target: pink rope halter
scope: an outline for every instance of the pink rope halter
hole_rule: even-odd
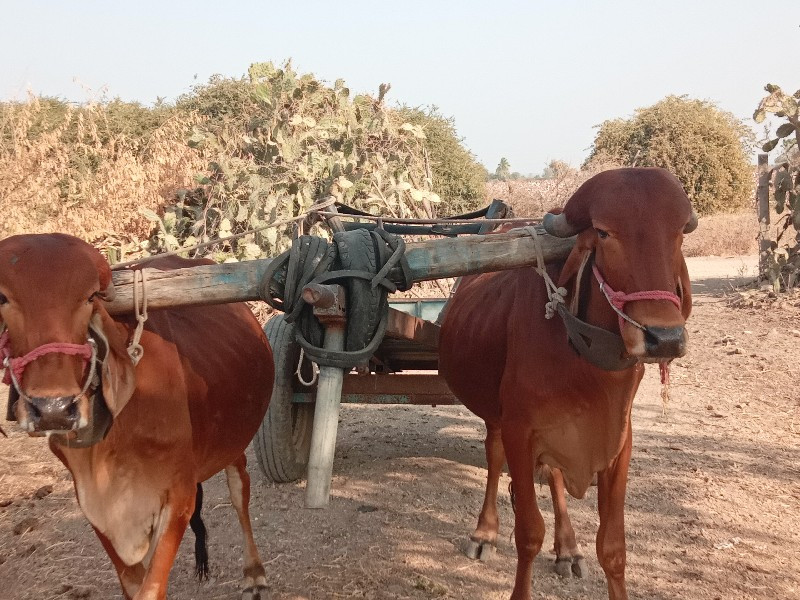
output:
[[[603,278],[597,267],[594,263],[592,269],[602,291],[611,306],[618,315],[619,325],[621,330],[625,321],[644,331],[645,327],[624,313],[624,307],[628,302],[640,300],[666,300],[671,302],[680,310],[682,306],[681,300],[676,294],[661,290],[644,291],[627,294],[623,292],[614,291]],[[661,385],[669,385],[669,362],[659,362]]]
[[[681,299],[675,294],[671,292],[659,290],[635,292],[628,294],[622,292],[614,291],[603,278],[596,265],[592,264],[592,269],[602,291],[611,306],[618,315],[620,329],[622,329],[624,320],[644,331],[645,327],[628,316],[624,311],[625,305],[629,302],[641,300],[666,300],[671,302],[680,310],[682,306]]]
[[[93,357],[93,348],[89,343],[79,344],[57,342],[45,344],[36,348],[22,357],[11,358],[11,352],[8,331],[4,331],[0,337],[0,358],[5,371],[3,383],[7,385],[14,383],[18,388],[23,376],[25,366],[44,355],[51,353],[57,353],[80,356],[84,359],[84,369]]]

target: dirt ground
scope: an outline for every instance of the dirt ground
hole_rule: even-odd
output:
[[[800,294],[782,300],[734,293],[733,285],[752,273],[753,259],[689,260],[695,283],[695,309],[689,324],[691,350],[672,369],[671,402],[663,412],[656,368],[649,369],[634,407],[634,447],[627,501],[628,590],[633,599],[800,599],[800,407],[796,370],[800,333]],[[267,567],[270,591],[276,600],[352,598],[391,599],[461,598],[499,600],[510,595],[516,558],[510,534],[513,520],[507,493],[501,497],[501,539],[496,559],[487,563],[469,561],[459,549],[476,522],[485,478],[482,423],[462,407],[343,406],[330,509],[315,512],[303,508],[303,483],[276,486],[262,481],[251,453],[255,534]],[[47,449],[45,443],[12,429],[8,440],[0,439],[0,599],[15,600],[122,598],[111,565],[76,503],[68,474]],[[205,518],[210,534],[212,580],[199,585],[193,578],[192,534],[186,536],[171,576],[170,599],[238,599],[242,543],[223,479],[218,475],[206,485]],[[605,581],[593,550],[598,519],[595,487],[582,501],[570,500],[571,514],[589,564],[589,579],[559,579],[552,570],[552,554],[544,551],[536,561],[534,598],[605,599]],[[547,486],[539,487],[539,501],[552,536],[552,510]]]

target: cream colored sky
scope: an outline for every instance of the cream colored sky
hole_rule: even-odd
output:
[[[4,31],[0,39],[0,99],[23,98],[27,90],[81,102],[101,88],[108,96],[150,103],[160,95],[170,100],[215,73],[242,76],[251,62],[292,59],[296,68],[330,81],[343,77],[354,92],[375,91],[382,81],[393,84],[388,100],[413,105],[436,105],[454,120],[467,145],[491,171],[505,155],[516,172],[539,173],[554,157],[578,165],[586,156],[595,134],[594,126],[606,119],[629,116],[638,107],[649,106],[671,93],[710,100],[744,120],[750,118],[768,81],[794,91],[800,84],[797,50],[800,45],[800,1],[770,0],[768,13],[756,3],[737,0],[617,1],[394,1],[312,1],[180,2],[141,0],[135,2],[3,0]]]

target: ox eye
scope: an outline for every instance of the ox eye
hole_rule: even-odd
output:
[[[597,233],[599,238],[601,239],[605,239],[609,236],[608,232],[602,229],[598,228],[596,228]]]
[[[4,294],[0,293],[0,305],[4,305],[8,303],[8,299]]]

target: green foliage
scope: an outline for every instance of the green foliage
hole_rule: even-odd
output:
[[[173,108],[163,104],[158,104],[154,107],[147,107],[135,102],[126,102],[118,99],[83,105],[74,105],[62,99],[51,97],[41,97],[36,99],[37,109],[27,127],[26,137],[29,142],[39,141],[43,135],[55,132],[60,129],[60,137],[63,142],[73,144],[88,138],[85,122],[90,120],[98,142],[105,146],[118,142],[124,138],[127,147],[142,148],[147,144],[151,134],[161,126],[173,113]],[[9,143],[11,138],[10,124],[18,120],[23,113],[30,114],[29,101],[23,103],[15,101],[0,103],[0,140],[4,143]]]
[[[599,127],[589,160],[602,156],[629,166],[656,166],[668,169],[681,180],[696,210],[702,215],[733,211],[748,205],[752,198],[753,184],[752,168],[747,158],[752,144],[752,134],[740,120],[709,102],[689,99],[683,96],[670,96],[650,107],[638,109],[632,118],[605,121]]]
[[[478,162],[473,154],[463,146],[463,139],[458,136],[453,119],[443,116],[435,106],[424,109],[403,106],[395,110],[401,120],[419,126],[425,135],[423,144],[430,167],[433,191],[439,195],[442,201],[439,213],[444,216],[469,212],[476,209],[483,203],[487,176],[486,169]]]
[[[783,92],[778,85],[769,84],[764,87],[768,95],[762,99],[753,116],[757,123],[763,123],[769,113],[784,121],[776,129],[774,138],[767,140],[762,147],[764,152],[772,151],[783,141],[783,151],[776,162],[773,170],[771,203],[779,217],[778,224],[783,227],[776,240],[772,241],[766,263],[766,273],[762,273],[772,284],[777,292],[782,284],[787,288],[792,288],[796,284],[800,270],[800,151],[800,110],[798,106],[800,99],[800,89],[792,95]],[[794,239],[786,235],[790,228],[795,232]]]
[[[198,177],[199,190],[183,194],[174,210],[176,221],[169,224],[169,234],[185,247],[190,239],[203,240],[220,235],[235,234],[300,215],[321,199],[329,196],[376,214],[400,217],[425,216],[425,204],[440,202],[425,162],[428,131],[440,144],[427,154],[449,168],[439,173],[454,173],[450,141],[457,140],[452,123],[433,112],[391,111],[381,101],[389,86],[382,86],[379,100],[365,95],[352,96],[341,79],[329,87],[312,76],[297,74],[288,62],[281,69],[268,62],[251,65],[248,80],[215,78],[178,102],[179,108],[201,112],[209,118],[193,131],[188,143],[211,159],[208,172]],[[237,259],[273,255],[288,245],[292,227],[279,230],[269,228],[232,245],[230,250]],[[449,181],[447,191],[452,194],[456,185]]]
[[[137,102],[127,102],[117,98],[104,103],[105,126],[101,131],[101,137],[105,143],[123,137],[130,143],[142,148],[148,143],[153,133],[164,124],[166,120],[175,114],[174,108],[161,102],[152,107],[144,106]]]
[[[220,75],[213,75],[207,84],[201,84],[193,86],[191,93],[180,96],[176,103],[176,107],[181,110],[195,112],[212,120],[229,119],[245,122],[258,107],[254,97],[254,91],[249,81],[243,78],[225,78]]]
[[[44,134],[55,130],[62,125],[70,110],[69,104],[61,99],[53,97],[41,97],[37,99],[38,109],[29,122],[25,133],[28,141],[34,141],[38,139]],[[4,146],[12,142],[14,132],[11,130],[22,114],[27,112],[28,102],[9,101],[0,103],[0,130],[2,134],[0,138]]]

